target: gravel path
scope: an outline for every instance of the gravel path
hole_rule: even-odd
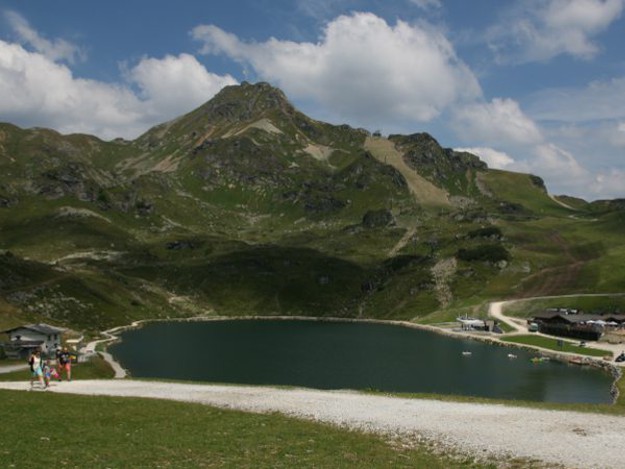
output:
[[[21,363],[23,364],[18,364],[3,366],[0,367],[0,374],[11,373],[11,372],[23,370],[29,368],[28,364]]]
[[[283,389],[260,387],[168,383],[125,380],[85,380],[59,383],[50,392],[95,395],[130,396],[167,399],[201,403],[219,407],[255,412],[278,412],[301,418],[331,423],[345,427],[363,429],[367,431],[415,438],[421,436],[480,457],[505,458],[516,457],[540,460],[550,465],[562,465],[567,468],[601,468],[622,469],[625,465],[625,417],[558,411],[550,411],[489,404],[460,403],[370,395],[349,391],[324,391],[304,389]],[[0,389],[26,390],[29,385],[24,382],[0,382]]]

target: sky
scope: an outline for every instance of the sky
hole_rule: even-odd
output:
[[[133,139],[155,125],[192,111],[228,85],[265,81],[281,89],[298,109],[314,119],[377,131],[383,134],[429,132],[442,146],[474,152],[492,168],[536,174],[544,179],[551,194],[565,194],[591,200],[625,197],[625,0],[309,0],[188,0],[181,2],[146,0],[94,2],[82,0],[0,0],[0,120],[25,128],[48,127],[63,133],[90,133],[107,141],[119,137]]]

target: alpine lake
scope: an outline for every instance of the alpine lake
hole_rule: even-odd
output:
[[[532,362],[537,354],[523,349],[497,346],[474,340],[453,338],[433,332],[391,324],[372,322],[349,322],[316,320],[236,319],[231,320],[151,322],[121,333],[120,341],[109,347],[109,351],[133,377],[257,385],[277,385],[326,389],[372,390],[395,393],[424,393],[560,403],[610,403],[613,378],[609,373],[593,367],[575,365],[554,361]]]

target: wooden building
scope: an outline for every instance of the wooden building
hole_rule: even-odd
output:
[[[599,340],[604,333],[609,329],[623,327],[625,324],[625,315],[606,315],[579,313],[576,309],[574,313],[566,310],[547,310],[533,316],[528,322],[537,324],[539,332],[551,335],[575,338],[583,340]]]
[[[26,358],[34,349],[40,349],[44,355],[53,355],[62,342],[62,335],[65,329],[59,328],[42,323],[20,326],[3,331],[1,331],[9,336],[9,341],[2,344],[5,354],[9,358]]]

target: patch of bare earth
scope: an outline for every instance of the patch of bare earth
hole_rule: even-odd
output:
[[[447,193],[430,182],[423,177],[416,171],[408,166],[403,159],[403,155],[396,149],[394,144],[390,140],[380,137],[367,137],[364,148],[368,151],[379,161],[392,166],[402,174],[415,198],[418,204],[434,206],[447,206],[450,204]]]
[[[553,296],[570,290],[570,287],[576,286],[579,275],[583,267],[587,261],[577,258],[573,255],[567,242],[558,232],[554,232],[549,236],[549,240],[561,251],[569,262],[563,265],[543,269],[525,278],[522,283],[520,290],[516,297],[521,298],[549,296]]]
[[[450,282],[457,270],[457,261],[455,257],[443,259],[436,263],[432,268],[431,271],[435,284],[435,290],[438,302],[441,308],[446,308],[453,300],[453,296],[450,285]]]

